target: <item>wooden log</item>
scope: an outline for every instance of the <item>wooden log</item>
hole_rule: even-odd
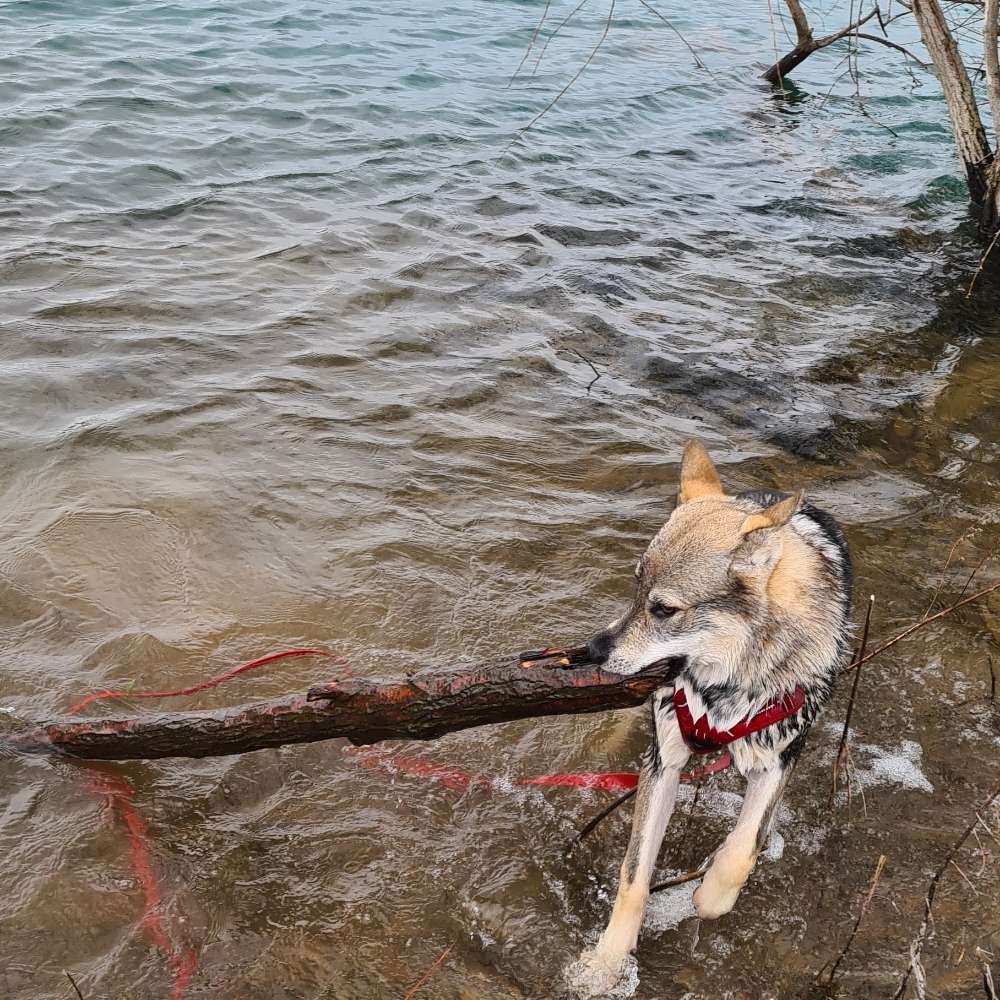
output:
[[[587,662],[585,647],[545,651],[464,671],[429,670],[398,681],[347,679],[311,688],[306,694],[286,701],[251,704],[226,710],[124,715],[87,720],[71,717],[13,725],[12,730],[0,732],[0,750],[24,753],[60,753],[83,759],[115,760],[221,756],[342,737],[359,746],[392,739],[432,739],[448,732],[537,716],[586,713],[636,706],[675,677],[683,661],[663,660],[629,676],[608,673]]]

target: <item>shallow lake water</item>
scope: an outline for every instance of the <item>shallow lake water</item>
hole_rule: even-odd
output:
[[[978,255],[937,86],[881,46],[862,53],[859,101],[842,49],[813,57],[784,97],[755,78],[785,35],[760,2],[701,9],[672,0],[657,7],[688,37],[705,66],[641,3],[619,0],[606,44],[571,91],[529,132],[518,134],[567,83],[602,34],[608,7],[589,4],[509,86],[544,4],[501,0],[416,4],[87,0],[0,3],[0,214],[0,709],[20,719],[55,714],[92,689],[181,687],[278,648],[318,644],[345,654],[357,675],[383,675],[587,636],[628,596],[634,559],[671,509],[682,442],[697,435],[712,449],[729,487],[800,487],[843,521],[857,562],[857,603],[877,594],[873,639],[882,639],[960,592],[970,570],[997,545],[1000,288],[989,271],[965,297]],[[124,764],[100,769],[127,782],[145,828],[169,941],[195,959],[186,997],[352,1000],[403,997],[448,948],[418,996],[478,1000],[557,996],[560,969],[601,932],[628,831],[626,806],[567,860],[563,848],[607,794],[512,785],[532,773],[631,769],[646,739],[632,712],[516,723],[396,748],[408,756],[497,778],[461,791],[399,768],[367,767],[339,741],[216,760]],[[685,887],[655,899],[640,943],[638,998],[692,1000],[892,996],[918,926],[927,883],[996,772],[1000,715],[987,699],[1000,619],[996,597],[933,625],[866,667],[854,719],[852,796],[829,808],[830,765],[847,697],[842,689],[820,724],[786,798],[778,831],[731,916],[698,926]],[[71,997],[68,969],[87,999],[171,997],[177,973],[150,935],[123,817],[94,794],[92,770],[64,761],[0,753],[0,997],[35,1000]],[[982,829],[942,880],[925,957],[929,997],[982,997],[980,954],[999,956],[997,841]],[[731,826],[741,785],[728,774],[683,801],[659,861],[664,875],[697,866]],[[324,663],[297,659],[183,702],[193,708],[275,697],[331,675]],[[835,988],[816,987],[813,976],[844,946],[880,853],[886,869]],[[843,25],[848,4],[833,4],[823,23]],[[973,586],[1000,579],[987,562]],[[553,2],[550,26],[573,9]]]

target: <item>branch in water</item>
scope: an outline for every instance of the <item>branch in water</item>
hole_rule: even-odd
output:
[[[228,710],[122,716],[92,720],[65,717],[26,724],[0,737],[0,750],[19,752],[61,752],[78,758],[110,760],[224,756],[284,745],[344,737],[359,746],[392,739],[432,739],[452,731],[538,716],[595,712],[640,705],[658,688],[670,683],[679,671],[682,660],[662,660],[632,675],[610,674],[588,663],[585,646],[574,649],[545,650],[514,661],[502,661],[463,671],[428,670],[401,681],[348,679],[314,687],[306,694],[286,701],[252,704]]]
[[[813,53],[830,45],[857,31],[863,25],[879,13],[877,6],[865,16],[860,18],[841,30],[819,38],[814,38],[804,11],[797,0],[786,0],[796,27],[797,41],[794,48],[774,64],[761,76],[772,84],[781,85],[784,78]]]

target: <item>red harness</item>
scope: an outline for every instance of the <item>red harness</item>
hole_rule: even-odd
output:
[[[695,721],[687,703],[683,688],[677,685],[673,699],[674,708],[682,736],[691,751],[698,754],[707,754],[717,752],[736,741],[794,715],[801,709],[804,703],[804,693],[800,685],[776,701],[770,703],[754,715],[747,717],[726,730],[716,730],[709,725],[707,713]]]

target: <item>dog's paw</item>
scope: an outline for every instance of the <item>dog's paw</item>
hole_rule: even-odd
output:
[[[711,870],[703,882],[694,893],[693,902],[698,916],[703,919],[716,919],[730,912],[733,908],[741,890],[743,883],[737,885],[727,884],[715,879],[711,879]]]
[[[621,960],[604,954],[596,948],[583,953],[579,959],[567,967],[563,977],[565,986],[576,1000],[616,1000],[633,996],[638,985],[637,963],[633,955],[627,955]]]

